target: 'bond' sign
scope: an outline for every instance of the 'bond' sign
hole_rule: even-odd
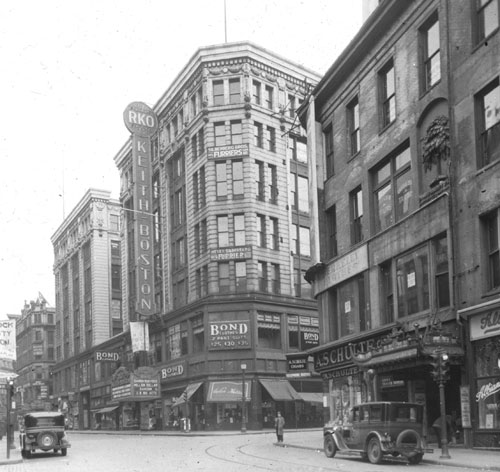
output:
[[[151,178],[152,172],[151,137],[157,132],[158,122],[155,112],[142,102],[133,102],[124,110],[124,121],[127,128],[132,134],[132,153],[134,186],[133,191],[134,212],[133,210],[135,241],[135,253],[134,257],[136,270],[136,313],[147,317],[155,313],[154,303],[153,254],[153,226],[152,203],[152,183]]]

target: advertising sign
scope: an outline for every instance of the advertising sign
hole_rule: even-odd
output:
[[[288,366],[288,370],[291,371],[304,371],[308,369],[308,360],[307,356],[303,356],[305,357],[289,358],[287,360]]]
[[[120,360],[120,356],[117,352],[109,351],[96,351],[95,354],[95,361],[98,362],[116,362]]]
[[[249,155],[249,144],[240,144],[238,145],[231,145],[211,147],[207,147],[207,155],[208,159],[227,158],[243,157]]]
[[[460,386],[460,392],[461,412],[462,428],[471,428],[472,426],[471,422],[470,399],[470,389],[468,385]]]
[[[15,322],[10,320],[0,320],[0,359],[12,360],[16,360],[16,337]]]
[[[181,362],[183,363],[178,363],[174,364],[164,367],[160,370],[161,379],[164,380],[171,379],[171,378],[184,376],[185,370],[185,362]]]
[[[147,351],[149,348],[149,329],[148,325],[144,322],[129,322],[130,328],[132,348],[133,352],[143,351]]]
[[[234,260],[243,260],[252,258],[252,246],[241,246],[239,247],[233,247],[213,249],[210,252],[210,257],[211,261]]]
[[[250,320],[236,320],[234,321],[209,321],[209,339],[208,350],[214,350],[246,349],[251,347],[250,324]]]
[[[210,382],[209,390],[207,397],[207,401],[212,402],[227,402],[229,403],[242,401],[242,382],[226,381],[217,381],[215,382]],[[245,381],[245,401],[247,402],[251,400],[251,381]]]
[[[494,310],[472,317],[470,320],[470,336],[471,340],[476,340],[493,336],[500,334],[500,310]]]
[[[155,312],[154,302],[153,237],[152,190],[152,171],[151,138],[157,131],[158,125],[156,114],[145,104],[141,102],[133,102],[127,106],[124,112],[124,121],[127,128],[132,134],[133,194],[134,207],[133,212],[135,240],[134,255],[136,274],[136,313],[145,316],[152,316]]]

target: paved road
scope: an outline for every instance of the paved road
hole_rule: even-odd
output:
[[[214,471],[265,471],[308,472],[334,471],[357,472],[398,472],[404,470],[408,472],[408,465],[404,462],[387,462],[377,466],[367,463],[356,457],[337,457],[333,459],[326,458],[322,452],[288,447],[277,447],[272,443],[276,440],[274,433],[236,436],[138,436],[83,434],[72,432],[70,438],[72,445],[65,458],[58,454],[38,454],[20,464],[9,464],[1,467],[2,472],[81,472],[85,471],[100,472],[115,472]],[[428,464],[412,466],[414,472],[436,470],[441,472],[456,471],[458,469]]]

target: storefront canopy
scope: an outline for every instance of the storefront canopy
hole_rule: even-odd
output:
[[[261,384],[275,401],[293,401],[301,399],[299,395],[289,382],[286,380],[259,379]]]
[[[95,413],[107,413],[115,411],[118,407],[119,406],[113,406],[109,407],[106,407],[92,412]]]
[[[322,393],[310,392],[297,392],[301,399],[305,401],[305,402],[322,404],[323,402],[323,395]]]
[[[194,394],[202,384],[202,382],[196,382],[194,383],[188,384],[188,385],[181,396],[179,396],[173,405],[173,407],[176,407],[186,402],[183,397],[185,392],[187,396],[188,401]]]

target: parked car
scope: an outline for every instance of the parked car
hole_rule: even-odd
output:
[[[67,456],[67,448],[71,447],[65,432],[65,416],[57,412],[32,412],[24,416],[24,423],[21,427],[20,434],[20,447],[22,457],[30,458],[32,453],[36,450],[49,451],[53,450],[56,454],[60,450],[63,456]]]
[[[378,464],[382,461],[384,455],[401,456],[405,457],[411,465],[420,463],[425,452],[433,452],[432,449],[425,448],[422,440],[423,430],[423,406],[415,403],[397,402],[370,402],[357,405],[352,408],[347,422],[331,422],[324,426],[324,451],[327,457],[334,457],[337,451],[360,453],[364,459],[368,459],[371,463]]]

